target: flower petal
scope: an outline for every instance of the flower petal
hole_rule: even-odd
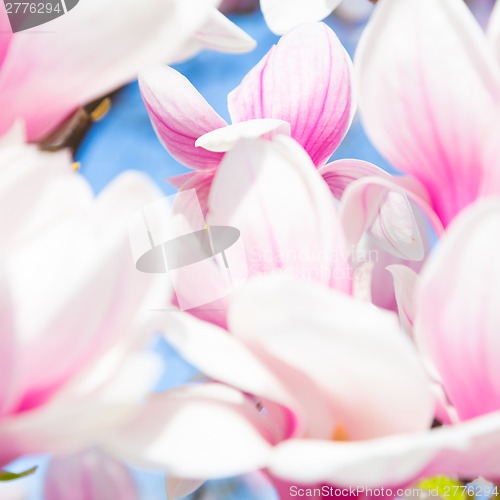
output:
[[[156,66],[141,73],[139,81],[142,96],[154,127],[159,138],[172,156],[185,165],[200,170],[216,168],[224,155],[218,153],[214,153],[195,147],[195,141],[201,136],[208,132],[225,126],[226,122],[221,118],[183,75],[168,67]]]
[[[226,156],[217,173],[209,197],[209,210],[207,221],[208,225],[227,225],[237,228],[241,233],[250,275],[263,274],[280,271],[308,280],[320,281],[348,293],[351,287],[349,263],[343,233],[333,200],[328,190],[306,154],[293,140],[284,136],[277,136],[273,142],[261,140],[243,140]]]
[[[421,260],[424,256],[424,247],[419,228],[409,207],[405,204],[401,206],[401,198],[393,198],[398,195],[404,195],[421,209],[428,218],[433,227],[439,235],[443,230],[441,222],[434,211],[429,205],[426,198],[427,194],[420,184],[413,179],[404,177],[363,177],[349,185],[345,191],[342,201],[341,213],[344,227],[348,241],[351,245],[356,245],[362,237],[364,232],[373,226],[375,220],[384,221],[383,226],[378,225],[378,231],[373,231],[377,237],[378,242],[386,241],[383,247],[394,255],[411,260]],[[384,213],[381,213],[388,195],[392,195],[389,205],[385,206]],[[398,212],[404,216],[402,223],[398,218]]]
[[[409,203],[405,195],[397,192],[387,191],[383,194],[383,190],[379,190],[381,198],[375,197],[378,202],[368,203],[368,207],[377,211],[366,219],[373,219],[369,228],[370,234],[374,237],[381,248],[398,257],[414,260],[421,260],[424,255],[424,248],[420,231]],[[356,160],[339,160],[319,169],[333,194],[337,199],[341,199],[347,187],[357,180],[366,177],[376,176],[387,180],[391,179],[390,175],[381,169],[367,162]],[[348,229],[352,224],[351,218],[347,208],[345,208],[343,214]],[[357,205],[356,212],[362,207],[367,205]],[[353,202],[349,201],[348,207],[353,208]]]
[[[500,203],[497,199],[478,202],[458,217],[445,235],[423,271],[417,295],[417,313],[415,321],[415,337],[425,354],[430,358],[437,369],[448,397],[461,419],[468,419],[500,408],[500,368],[497,361],[500,351],[499,338],[497,334],[500,324],[500,313],[497,304],[499,294],[500,268],[497,252],[500,242]]]
[[[276,134],[290,135],[290,125],[286,122],[282,120],[270,119],[254,119],[247,121],[238,123],[214,130],[202,136],[196,141],[195,146],[200,147],[213,152],[226,152],[232,149],[241,138],[261,138],[270,139]]]
[[[426,428],[432,419],[433,409],[432,398],[428,389],[428,381],[409,342],[401,332],[396,318],[393,314],[376,309],[371,305],[315,284],[287,279],[265,277],[248,284],[237,292],[229,310],[230,330],[250,344],[258,346],[277,359],[306,374],[320,386],[328,396],[336,417],[343,426],[350,439],[360,439]]]
[[[307,3],[302,0],[261,0],[261,8],[268,26],[274,33],[279,34],[285,33],[296,26],[306,22],[323,20],[340,4],[341,0],[309,0]]]
[[[183,498],[193,493],[201,487],[205,482],[205,480],[187,479],[179,478],[169,473],[166,480],[166,486],[167,498],[170,500],[174,500],[179,498]]]
[[[270,447],[266,437],[269,432],[265,418],[260,415],[255,403],[236,390],[217,384],[206,384],[201,386],[188,386],[152,397],[143,408],[139,415],[113,435],[109,435],[106,444],[114,453],[130,461],[139,463],[148,467],[167,468],[168,472],[177,476],[191,479],[204,478],[218,478],[241,474],[261,468],[266,462]]]
[[[17,358],[15,333],[14,326],[14,319],[12,316],[12,307],[7,284],[2,272],[0,276],[0,316],[1,320],[0,351],[0,364],[1,368],[0,385],[0,417],[8,407],[10,401],[13,395],[15,376],[15,371]]]
[[[70,498],[77,500],[99,500],[105,498],[113,498],[123,500],[136,500],[140,497],[130,473],[123,464],[96,449],[92,449],[70,456],[57,457],[51,460],[47,472],[44,495],[45,500],[66,500]]]
[[[498,479],[500,472],[496,451],[500,442],[500,417],[498,413],[463,424],[435,429],[422,433],[415,433],[357,442],[334,442],[307,440],[290,440],[279,445],[273,453],[270,469],[276,475],[290,480],[310,483],[324,482],[342,487],[356,487],[369,488],[391,486],[398,497],[405,495],[396,493],[397,484],[403,486],[418,479],[441,475],[464,477],[473,477],[484,476]]]
[[[418,276],[413,269],[403,265],[392,265],[387,267],[387,269],[392,275],[394,280],[396,297],[401,324],[406,331],[411,334],[412,330],[415,313],[415,301],[414,294],[416,285],[418,281]]]
[[[457,212],[476,198],[484,168],[481,162],[480,147],[486,125],[485,119],[500,97],[500,71],[483,34],[464,2],[452,0],[381,0],[360,42],[355,63],[359,82],[360,108],[366,129],[376,146],[397,168],[418,178],[429,192],[433,207],[446,226]]]
[[[0,107],[3,111],[0,123],[0,133],[6,132],[15,119],[21,118],[26,122],[29,140],[36,140],[48,133],[78,107],[110,92],[135,78],[140,69],[148,65],[172,61],[179,49],[211,13],[215,1],[181,0],[148,0],[138,3],[133,0],[86,0],[65,15],[51,21],[49,31],[41,36],[23,33],[15,34],[3,63],[0,79]]]
[[[290,123],[292,136],[308,153],[316,166],[324,164],[332,154],[342,140],[349,127],[355,107],[351,90],[351,62],[345,50],[332,30],[322,23],[309,23],[296,28],[279,41],[256,67],[249,72],[240,85],[229,96],[229,108],[233,122],[237,122],[260,118],[271,118],[283,120]],[[310,3],[299,2],[310,10]],[[287,1],[286,11],[293,10]]]

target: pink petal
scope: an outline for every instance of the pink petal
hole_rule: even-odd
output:
[[[497,361],[500,351],[498,332],[500,324],[500,312],[497,304],[500,269],[497,253],[500,230],[500,204],[496,199],[477,203],[457,218],[456,222],[450,227],[423,271],[417,297],[417,313],[415,321],[415,337],[424,352],[431,359],[439,374],[448,397],[462,419],[468,419],[500,408],[500,369]]]
[[[179,478],[173,475],[169,474],[166,480],[166,486],[167,498],[173,500],[180,498],[183,498],[193,493],[199,489],[205,482],[205,480],[187,479]]]
[[[273,357],[310,377],[327,395],[337,422],[342,425],[350,439],[360,439],[426,429],[433,417],[433,402],[428,387],[428,380],[409,342],[401,332],[395,315],[376,309],[371,305],[315,284],[289,279],[265,277],[248,284],[237,292],[229,310],[229,324],[231,331],[251,345],[258,347]]]
[[[279,34],[285,33],[296,26],[305,22],[320,21],[327,17],[342,0],[310,0],[306,2],[302,0],[261,0],[261,8],[268,26],[274,33]]]
[[[409,267],[401,265],[393,265],[386,268],[393,276],[395,287],[396,297],[401,324],[406,331],[411,334],[413,329],[413,323],[415,315],[415,300],[414,296],[415,292],[415,288],[418,281],[418,275]]]
[[[7,283],[3,274],[0,277],[0,311],[1,325],[0,346],[0,365],[1,369],[0,378],[0,416],[7,410],[10,401],[13,395],[15,383],[15,373],[17,358],[14,319],[12,316],[12,306]]]
[[[158,66],[141,73],[139,81],[142,96],[154,127],[159,138],[172,156],[185,165],[198,170],[212,169],[218,166],[223,156],[221,153],[214,153],[195,147],[195,143],[198,138],[208,132],[225,126],[226,122],[220,117],[185,77],[171,68]]]
[[[129,217],[139,208],[161,195],[154,185],[143,174],[125,173],[114,181],[97,199],[93,199],[84,180],[77,176],[72,176],[52,190],[46,203],[53,205],[61,191],[70,193],[79,200],[79,206],[72,207],[45,222],[46,226],[18,249],[8,260],[8,273],[15,307],[17,335],[23,350],[21,381],[25,393],[19,409],[29,409],[41,404],[53,396],[53,392],[93,361],[96,356],[123,338],[137,341],[134,322],[155,279],[136,270],[130,257],[127,225]],[[52,290],[49,298],[46,292],[47,286]]]
[[[45,500],[66,500],[70,498],[77,500],[100,500],[104,498],[124,500],[137,500],[140,496],[130,473],[124,465],[96,449],[81,452],[75,455],[57,457],[51,460],[47,472],[44,496]]]
[[[166,468],[168,472],[180,477],[191,479],[205,479],[232,476],[259,469],[265,465],[270,448],[268,438],[272,430],[268,422],[259,412],[254,401],[235,390],[218,384],[206,384],[185,387],[154,396],[145,404],[141,412],[117,433],[109,436],[106,445],[116,454],[128,460],[147,467]]]
[[[282,478],[311,484],[321,482],[347,487],[351,486],[356,487],[375,488],[383,486],[393,488],[396,497],[405,496],[396,490],[421,478],[443,475],[467,478],[483,477],[496,478],[500,477],[500,469],[497,452],[500,441],[500,417],[498,413],[463,424],[435,429],[425,432],[399,435],[357,442],[341,442],[306,440],[290,440],[279,445],[274,451],[271,461],[270,469],[273,474]]]
[[[418,178],[429,192],[433,207],[445,225],[463,208],[477,197],[483,171],[480,150],[482,139],[488,124],[486,118],[500,97],[500,71],[483,34],[464,3],[453,0],[410,0],[406,1],[386,0],[376,10],[360,42],[356,58],[362,116],[366,128],[375,145],[397,168]]]
[[[210,225],[228,225],[239,229],[246,252],[249,275],[255,275],[280,271],[307,280],[319,281],[330,285],[339,290],[349,292],[351,288],[349,262],[342,229],[332,197],[307,155],[293,140],[284,136],[279,136],[272,142],[261,140],[245,140],[227,154],[216,175],[209,197],[209,211],[207,221]]]
[[[374,237],[380,247],[398,257],[414,260],[422,260],[424,252],[422,238],[414,215],[405,195],[401,193],[379,189],[376,194],[372,188],[373,198],[367,204],[369,209],[374,210],[367,219],[370,234]],[[367,162],[356,160],[340,160],[320,168],[320,172],[336,198],[340,200],[347,188],[356,180],[367,177],[374,176],[390,181],[391,176],[381,169]],[[357,213],[363,205],[356,199],[357,207],[353,206],[353,201],[349,199],[343,213],[348,233],[352,224],[350,210],[355,209]],[[352,197],[352,188],[349,192]]]
[[[6,10],[3,5],[0,8],[0,69],[5,58],[7,54],[10,44],[12,40],[12,34],[10,24]]]
[[[124,84],[136,78],[138,71],[147,65],[170,61],[176,58],[177,52],[200,25],[207,20],[213,8],[214,0],[201,3],[197,0],[158,2],[154,0],[146,0],[140,3],[128,1],[125,8],[122,0],[109,0],[105,3],[99,0],[87,0],[79,3],[78,8],[52,21],[42,36],[31,34],[41,29],[36,27],[28,31],[14,35],[1,69],[0,84],[0,108],[2,112],[0,123],[0,134],[8,130],[16,119],[21,119],[26,123],[29,140],[37,140],[52,130],[80,106],[109,93]]]
[[[366,230],[372,227],[378,216],[380,220],[388,216],[388,223],[384,224],[385,232],[379,232],[378,241],[382,241],[381,236],[387,241],[383,248],[390,249],[394,255],[413,260],[423,259],[424,249],[418,224],[414,220],[404,217],[402,225],[396,216],[402,207],[399,203],[388,206],[389,211],[386,215],[380,212],[388,195],[404,195],[422,209],[439,236],[443,230],[441,222],[427,201],[427,194],[420,184],[410,178],[402,177],[364,177],[350,184],[345,191],[342,201],[342,216],[347,239],[353,246],[358,243]],[[405,204],[403,207],[408,217],[408,208]]]
[[[234,123],[257,118],[272,118],[287,121],[291,126],[291,136],[301,144],[308,153],[317,167],[324,164],[332,154],[342,140],[349,127],[355,106],[351,92],[351,63],[348,55],[331,29],[322,23],[312,23],[302,25],[283,37],[279,42],[245,78],[240,85],[229,96],[229,108]]]

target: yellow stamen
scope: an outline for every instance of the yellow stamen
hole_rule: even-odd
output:
[[[343,442],[349,441],[349,438],[347,432],[345,428],[342,424],[338,424],[335,428],[331,439],[334,441],[338,441]]]
[[[72,167],[72,168],[74,172],[78,172],[80,169],[80,162],[73,162]]]
[[[98,121],[102,119],[108,112],[111,107],[111,99],[109,98],[104,98],[99,104],[92,112],[90,115],[92,120],[94,121]]]

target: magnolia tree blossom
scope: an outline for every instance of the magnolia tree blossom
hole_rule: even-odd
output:
[[[291,479],[291,472],[281,465],[281,446],[293,439],[305,445],[312,440],[320,446],[341,446],[340,441],[348,439],[356,443],[355,450],[363,443],[397,434],[423,433],[430,427],[434,412],[434,400],[426,374],[408,340],[401,332],[396,314],[378,310],[368,303],[351,297],[349,262],[344,261],[347,251],[338,213],[325,183],[306,154],[290,138],[277,138],[272,142],[262,140],[244,141],[226,155],[217,173],[209,199],[209,216],[213,223],[234,225],[240,229],[247,251],[251,252],[262,272],[260,280],[248,283],[228,299],[228,317],[226,327],[222,328],[183,313],[172,314],[165,328],[165,335],[186,358],[216,383],[183,387],[151,399],[141,415],[107,442],[114,453],[140,460],[145,464],[166,466],[174,476],[196,480],[233,475],[276,465],[276,473],[285,479]],[[313,454],[306,454],[310,464],[296,480],[354,483],[355,479],[340,474],[321,477]],[[273,176],[294,189],[292,194],[275,188]],[[408,478],[403,467],[394,480],[405,482]],[[315,271],[323,271],[322,281],[309,278]],[[325,261],[307,260],[310,254]],[[406,469],[413,470],[415,466],[411,460]]]
[[[363,198],[366,202],[364,220],[368,222],[377,211],[378,199],[383,192],[397,184],[424,208],[439,233],[459,212],[478,198],[499,194],[497,122],[500,99],[500,69],[498,65],[500,21],[500,7],[498,3],[490,21],[488,32],[490,43],[463,2],[452,0],[380,0],[375,13],[364,32],[357,51],[355,64],[359,83],[360,108],[365,127],[375,145],[397,168],[410,175],[394,179],[392,183],[366,178],[350,186],[346,203],[358,206]]]
[[[32,28],[24,32],[12,34],[5,6],[0,4],[0,107],[2,111],[0,119],[0,134],[5,133],[17,118],[26,122],[28,138],[33,141],[39,139],[51,131],[79,107],[112,91],[136,77],[140,69],[154,63],[174,61],[193,54],[200,46],[238,52],[253,48],[254,42],[216,10],[217,0],[147,0],[139,2],[132,0],[87,0],[81,2],[66,14],[50,22],[49,32],[37,33],[44,28]]]
[[[154,332],[145,308],[150,300],[169,300],[163,284],[134,270],[130,253],[127,227],[129,215],[161,195],[150,181],[139,173],[123,173],[96,198],[83,178],[72,172],[68,152],[42,153],[34,146],[26,146],[19,129],[1,138],[0,151],[1,218],[2,246],[0,252],[0,304],[2,323],[0,338],[0,468],[22,455],[41,452],[65,453],[94,443],[103,430],[127,417],[155,381],[159,368],[156,356],[141,352],[148,333]]]
[[[225,153],[242,137],[270,137],[279,133],[289,134],[303,146],[317,166],[323,165],[340,143],[348,129],[355,109],[351,87],[351,61],[332,29],[321,23],[310,23],[297,28],[282,38],[248,74],[228,98],[233,125],[228,125],[210,106],[189,81],[173,69],[160,67],[142,73],[140,77],[141,91],[153,125],[161,141],[175,158],[196,171],[173,179],[181,189],[196,187],[202,203],[206,200],[213,177]]]
[[[161,141],[175,158],[196,170],[170,180],[181,189],[195,188],[205,211],[214,176],[225,155],[241,137],[261,137],[270,140],[276,135],[289,134],[303,147],[321,173],[336,200],[340,200],[348,186],[358,178],[376,176],[387,182],[390,176],[378,168],[365,162],[349,160],[325,164],[342,140],[349,127],[355,109],[350,60],[335,34],[323,23],[309,23],[294,29],[280,40],[229,96],[229,109],[234,123],[228,126],[186,79],[171,68],[159,67],[143,73],[140,78],[141,91],[153,125]],[[425,246],[420,236],[420,229],[405,197],[397,193],[388,193],[377,199],[384,205],[365,225],[358,222],[359,208],[350,206],[343,215],[349,241],[356,244],[367,228],[371,237],[367,249],[373,248],[382,255],[375,268],[379,273],[383,261],[388,263],[402,263],[398,259],[419,261],[425,256]],[[394,307],[393,297],[385,298],[384,288],[393,288],[390,277],[387,273],[387,283],[373,290],[377,302],[387,307]],[[277,178],[269,181],[274,186],[282,185],[286,191],[289,187]],[[224,200],[226,194],[217,194]],[[234,175],[240,175],[237,167]],[[391,255],[383,258],[388,251]]]
[[[466,478],[479,476],[498,481],[500,470],[497,453],[500,425],[494,334],[498,329],[494,300],[483,300],[496,294],[496,268],[484,252],[496,252],[500,221],[500,204],[497,200],[481,203],[459,216],[423,269],[414,309],[415,339],[423,355],[420,359],[409,337],[402,332],[396,316],[320,283],[308,282],[279,271],[249,281],[230,298],[227,327],[223,329],[182,313],[172,314],[164,330],[167,339],[210,379],[210,383],[182,387],[150,399],[142,413],[106,441],[111,450],[145,465],[167,467],[171,475],[187,479],[185,492],[204,479],[230,476],[262,468],[277,479],[293,484],[381,487],[405,486],[421,478],[442,474]],[[458,417],[441,428],[430,428],[438,407],[422,360],[433,365]],[[241,199],[253,200],[269,196],[258,182],[241,177],[248,193]],[[234,179],[222,165],[215,183]],[[312,182],[318,175],[312,166],[302,174]],[[267,205],[266,221],[277,217],[272,205]],[[299,167],[285,157],[289,176]],[[259,205],[252,201],[254,218],[261,219]],[[295,198],[289,199],[289,205],[311,202]],[[343,239],[336,239],[336,251],[342,251]]]

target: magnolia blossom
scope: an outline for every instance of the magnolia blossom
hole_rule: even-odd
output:
[[[0,119],[0,134],[5,133],[17,118],[26,122],[28,138],[33,141],[39,139],[50,132],[80,106],[100,97],[135,78],[140,69],[154,63],[174,61],[192,54],[202,46],[237,52],[253,48],[254,42],[216,10],[217,0],[146,0],[139,2],[132,0],[86,0],[80,2],[76,7],[47,25],[12,34],[5,6],[0,4],[0,108],[2,112]]]
[[[170,315],[164,334],[186,358],[216,383],[184,387],[151,399],[141,414],[107,442],[115,454],[141,460],[144,465],[165,465],[174,476],[196,480],[233,475],[271,466],[281,455],[281,446],[293,439],[340,445],[341,440],[365,441],[402,433],[424,432],[430,426],[434,413],[434,400],[425,372],[407,338],[401,332],[396,315],[378,310],[368,303],[352,297],[348,252],[336,208],[328,188],[308,157],[291,139],[282,137],[272,141],[248,140],[238,144],[224,159],[217,173],[209,199],[209,216],[214,224],[234,225],[240,229],[250,264],[260,267],[261,281],[248,283],[228,298],[228,320],[224,329],[181,312]],[[319,473],[318,463],[312,454],[306,454],[310,464],[296,480],[308,480]],[[290,472],[281,469],[277,462],[275,473],[290,480]],[[277,189],[273,177],[290,188],[287,193]],[[201,285],[193,283],[194,294]]]
[[[155,381],[159,370],[157,357],[141,351],[153,328],[145,307],[152,301],[168,301],[168,292],[162,283],[135,270],[129,248],[127,225],[129,217],[139,208],[162,195],[147,178],[138,173],[123,173],[95,199],[85,180],[72,171],[68,152],[42,153],[35,147],[24,144],[22,135],[17,128],[0,140],[0,175],[1,197],[0,304],[2,323],[0,338],[0,469],[23,454],[44,452],[65,453],[94,443],[103,430],[127,417]]]
[[[349,127],[355,108],[351,88],[351,61],[332,29],[321,23],[310,23],[299,27],[284,36],[248,74],[228,98],[233,125],[229,125],[216,113],[185,77],[167,67],[154,68],[140,75],[141,91],[153,125],[162,143],[175,158],[195,171],[173,179],[175,185],[183,189],[196,188],[200,199],[205,206],[212,179],[225,153],[242,137],[271,137],[277,134],[290,134],[308,153],[317,167],[323,165],[341,142]]]
[[[482,476],[495,481],[500,477],[497,449],[500,436],[500,421],[495,359],[497,318],[494,302],[483,298],[495,296],[496,268],[489,265],[496,250],[500,224],[500,205],[497,200],[481,204],[459,217],[424,268],[414,308],[415,337],[427,366],[431,361],[459,418],[451,425],[430,429],[437,408],[430,381],[409,337],[402,333],[396,316],[327,286],[284,275],[278,271],[248,282],[231,297],[226,330],[182,313],[172,314],[165,328],[165,337],[212,381],[206,384],[186,386],[150,399],[145,410],[106,442],[112,451],[150,466],[165,466],[174,477],[187,479],[185,492],[204,479],[230,476],[261,468],[285,483],[296,484],[395,488],[409,484],[420,478],[443,474],[467,478]],[[240,197],[242,209],[247,201],[270,196],[256,180],[263,171],[250,184],[245,176],[241,182],[248,191]],[[268,203],[265,213],[252,201],[254,219],[272,221],[281,212]],[[223,166],[217,175],[215,183],[231,178]],[[288,205],[312,203],[307,198],[291,197]],[[301,174],[310,182],[319,175],[311,168]],[[288,176],[302,168],[288,158]],[[342,252],[343,239],[337,239],[335,249]],[[298,229],[306,230],[305,220],[297,220]],[[276,224],[269,241],[279,230]],[[256,143],[253,150],[265,147]],[[324,203],[314,196],[314,203]]]
[[[362,230],[364,217],[367,223],[378,209],[378,200],[383,193],[397,185],[423,207],[439,234],[463,208],[479,198],[500,193],[500,180],[497,167],[498,145],[496,124],[500,99],[500,69],[498,65],[500,22],[500,7],[498,3],[491,17],[488,33],[490,43],[463,2],[452,0],[380,0],[375,13],[362,36],[356,57],[361,112],[365,127],[375,145],[399,169],[410,175],[394,179],[390,182],[366,178],[348,188],[346,204],[359,207],[361,199],[365,200],[365,214],[359,218]]]

